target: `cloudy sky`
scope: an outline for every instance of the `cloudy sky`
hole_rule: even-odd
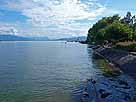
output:
[[[132,11],[130,12],[135,13],[136,8],[135,3],[136,5],[136,0],[0,0],[0,34],[14,34],[24,36],[47,36],[51,38],[58,38],[67,37],[78,36],[87,35],[88,30],[96,21],[102,17],[106,16],[110,16],[119,13],[122,17],[128,11]]]

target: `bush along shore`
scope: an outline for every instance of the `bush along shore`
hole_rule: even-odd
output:
[[[118,14],[113,16],[108,17],[104,17],[97,22],[89,29],[87,38],[86,43],[91,45],[90,46],[94,49],[95,54],[96,54],[102,57],[112,66],[113,66],[113,71],[119,71],[118,69],[136,78],[135,72],[136,74],[136,67],[135,69],[136,63],[136,16],[131,14],[131,12],[127,12],[126,16],[123,17],[125,18],[121,18]]]
[[[103,67],[102,71],[106,72],[110,76],[96,79],[92,78],[86,80],[83,89],[80,100],[77,101],[80,102],[129,102],[136,102],[136,96],[135,89],[134,85],[132,85],[131,81],[124,78],[122,80],[121,76],[125,76],[126,74],[133,77],[132,78],[132,79],[136,79],[136,74],[135,76],[136,70],[136,19],[135,15],[132,15],[131,12],[127,12],[127,15],[122,18],[118,14],[113,16],[108,17],[104,17],[97,22],[89,29],[87,39],[85,42],[79,42],[84,44],[88,44],[88,47],[94,49],[94,54],[96,59],[103,58],[108,64],[109,67],[107,69]],[[117,79],[117,76],[112,76],[114,75],[119,75]],[[104,62],[100,60],[101,62],[102,63]],[[103,65],[105,66],[105,64],[102,64]]]

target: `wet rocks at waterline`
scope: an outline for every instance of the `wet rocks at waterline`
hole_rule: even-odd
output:
[[[107,79],[109,80],[99,79],[98,80],[92,79],[87,79],[87,82],[86,80],[83,88],[83,91],[81,93],[80,98],[81,96],[80,102],[108,102],[135,102],[134,100],[135,96],[135,94],[133,92],[134,88],[130,86],[132,85],[128,81],[121,79],[115,80],[111,78]]]

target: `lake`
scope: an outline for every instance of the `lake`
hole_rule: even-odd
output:
[[[101,81],[107,82],[108,78],[103,75],[103,73],[98,67],[94,61],[92,57],[93,53],[92,49],[87,47],[87,45],[83,45],[78,43],[74,43],[68,42],[66,45],[65,42],[41,42],[43,41],[35,42],[31,41],[25,42],[22,41],[18,42],[0,42],[0,102],[67,102],[78,101],[78,99],[81,95],[85,80],[92,77]],[[135,91],[136,81],[131,77],[124,74],[114,78],[115,79],[117,80],[122,78],[128,80],[131,85],[133,88],[133,93],[131,89],[132,96],[133,95],[135,95]],[[113,88],[112,92],[116,93]],[[118,94],[121,95],[123,94]]]

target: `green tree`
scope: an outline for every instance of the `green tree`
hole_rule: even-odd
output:
[[[127,40],[132,39],[132,29],[130,29],[127,25],[123,24],[122,24],[119,22],[115,22],[105,28],[106,30],[106,37],[107,41],[108,39],[117,41],[122,40]]]
[[[115,15],[111,17],[105,17],[100,20],[95,24],[92,26],[93,27],[89,29],[87,38],[87,42],[90,43],[92,42],[96,42],[103,41],[101,40],[105,38],[100,38],[105,36],[100,32],[104,32],[104,28],[116,21],[118,21],[120,19],[119,15]],[[103,29],[102,31],[100,30]]]
[[[135,39],[136,41],[136,20],[135,16],[136,15],[132,16],[131,12],[127,12],[127,15],[122,19],[120,19],[119,15],[115,15],[110,17],[105,17],[100,20],[89,29],[87,38],[87,42],[90,43],[94,42],[97,43],[101,44],[105,41],[110,41],[114,40],[112,41],[128,40],[133,40]]]

